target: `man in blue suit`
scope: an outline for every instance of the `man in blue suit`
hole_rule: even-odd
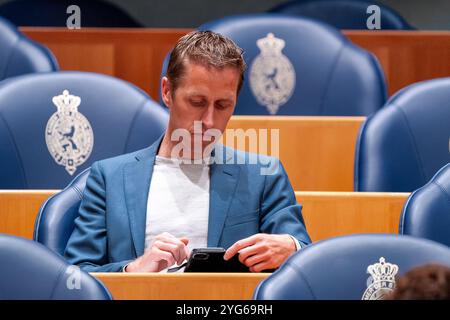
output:
[[[258,155],[260,161],[249,163],[251,155],[221,146],[217,140],[225,129],[235,107],[238,93],[242,85],[245,66],[241,50],[230,40],[216,33],[205,31],[194,31],[181,38],[172,51],[166,76],[162,80],[162,97],[170,112],[168,127],[163,137],[148,148],[132,153],[93,163],[74,228],[64,254],[70,263],[78,265],[88,272],[122,271],[127,272],[158,272],[182,262],[189,257],[190,250],[197,247],[226,247],[225,260],[239,254],[239,260],[253,272],[276,268],[294,252],[310,242],[296,198],[285,171],[277,159]]]

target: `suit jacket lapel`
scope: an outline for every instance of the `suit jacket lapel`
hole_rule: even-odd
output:
[[[128,211],[131,231],[136,257],[141,256],[144,252],[147,204],[149,188],[153,171],[154,162],[162,137],[148,148],[144,149],[135,156],[136,161],[131,163],[124,167],[124,188],[126,204]]]
[[[240,170],[239,166],[226,164],[231,159],[232,154],[228,152],[226,154],[227,161],[223,164],[212,164],[210,168],[210,198],[209,211],[208,234],[207,242],[209,247],[217,247],[223,230],[225,220],[231,204],[236,188]]]

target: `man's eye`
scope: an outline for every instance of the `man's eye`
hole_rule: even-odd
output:
[[[228,108],[230,106],[227,104],[216,104],[216,108],[221,109],[221,110],[224,109]]]
[[[205,104],[205,102],[203,101],[191,101],[191,104],[196,107],[203,107]]]

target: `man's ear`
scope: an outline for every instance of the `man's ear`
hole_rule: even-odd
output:
[[[169,79],[165,76],[164,76],[161,81],[161,88],[162,98],[165,105],[169,108],[171,107],[172,103],[172,93],[170,84]]]

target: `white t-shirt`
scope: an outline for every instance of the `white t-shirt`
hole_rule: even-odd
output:
[[[168,232],[178,238],[183,237],[189,238],[188,248],[191,250],[194,248],[207,247],[207,240],[209,213],[210,169],[208,164],[183,164],[180,160],[156,156],[148,195],[145,240],[145,248],[150,247],[157,235],[164,232]]]

